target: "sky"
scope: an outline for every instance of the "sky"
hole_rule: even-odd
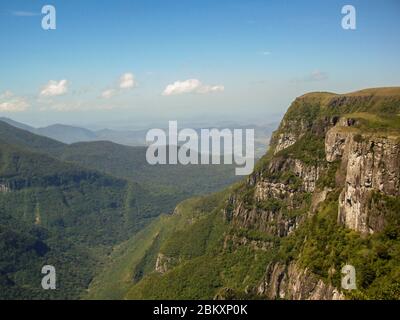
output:
[[[369,87],[400,86],[400,0],[329,0],[325,1],[309,0],[218,0],[48,0],[44,1],[16,0],[0,0],[0,115],[37,126],[59,123],[105,127],[139,127],[146,124],[172,121],[242,121],[267,123],[282,115],[296,96],[312,91],[349,92]],[[42,8],[51,4],[56,10],[56,30],[42,29]],[[352,5],[356,10],[356,30],[342,29],[343,5]]]

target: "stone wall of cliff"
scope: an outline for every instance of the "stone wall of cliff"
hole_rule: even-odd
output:
[[[353,117],[347,113],[353,109],[367,110],[376,108],[376,97],[372,95],[363,95],[352,97],[326,95],[313,95],[301,97],[294,102],[271,140],[271,148],[257,169],[247,180],[243,187],[231,196],[224,212],[227,220],[240,229],[254,229],[278,238],[284,238],[289,236],[317,211],[318,206],[325,201],[330,193],[341,194],[337,199],[338,210],[337,223],[362,234],[370,234],[383,231],[389,222],[385,213],[379,210],[382,205],[373,194],[379,194],[385,197],[400,197],[400,136],[397,130],[371,130],[356,113]],[[296,258],[290,262],[277,262],[269,264],[263,278],[254,290],[257,294],[270,299],[341,299],[345,297],[341,291],[308,270],[297,265]],[[322,155],[307,145],[307,141],[319,146],[322,140]]]

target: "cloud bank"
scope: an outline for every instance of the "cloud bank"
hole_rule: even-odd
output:
[[[24,98],[15,96],[11,91],[7,91],[1,94],[0,95],[0,111],[3,112],[19,112],[26,111],[29,106],[29,103]]]

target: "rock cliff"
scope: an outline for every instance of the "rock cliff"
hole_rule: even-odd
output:
[[[368,94],[364,91],[348,95],[335,95],[327,93],[305,95],[295,100],[271,140],[271,149],[241,189],[230,197],[225,212],[226,219],[241,229],[253,229],[280,238],[287,238],[314,215],[320,205],[324,203],[329,195],[339,194],[334,200],[337,206],[337,223],[362,235],[382,232],[389,224],[388,215],[379,209],[386,204],[377,194],[384,197],[393,197],[398,200],[400,196],[400,136],[397,123],[391,126],[383,112],[376,110],[381,103],[389,100],[395,104],[396,111],[400,109],[400,96],[398,90],[392,97],[381,97],[379,90]],[[299,266],[295,261],[300,257],[294,257],[290,263],[270,263],[260,283],[255,289],[257,294],[270,299],[342,299],[346,296],[327,279],[323,280],[306,267]],[[389,211],[390,215],[397,214]]]
[[[193,213],[201,208],[202,216],[193,216],[193,221],[182,230],[173,234],[164,244],[156,262],[157,277],[147,279],[132,290],[130,297],[157,297],[161,289],[171,298],[200,298],[230,299],[253,298],[276,299],[400,299],[400,88],[381,88],[365,90],[348,94],[312,93],[297,98],[291,105],[273,136],[267,153],[259,162],[251,175],[219,196],[203,199],[185,211]],[[357,289],[350,292],[341,288],[342,268],[350,264],[355,268]]]

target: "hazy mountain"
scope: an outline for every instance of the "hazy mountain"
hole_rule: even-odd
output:
[[[4,117],[0,117],[0,121],[1,121],[5,122],[17,128],[31,132],[35,132],[36,129],[35,128],[30,126],[13,120],[9,118]]]
[[[75,126],[60,124],[56,124],[40,128],[36,128],[4,117],[0,117],[0,121],[5,122],[15,127],[28,131],[32,133],[50,138],[68,144],[79,142],[100,141],[109,141],[124,145],[135,146],[145,145],[145,137],[147,130],[127,131],[129,130],[120,131],[108,129],[105,129],[94,131],[84,128]]]
[[[83,141],[91,141],[98,140],[96,133],[93,132],[87,129],[82,128],[73,126],[58,124],[45,127],[36,129],[35,132],[36,133],[68,144]]]
[[[13,120],[8,118],[2,117],[0,120],[5,122],[15,127],[40,135],[65,143],[70,144],[79,142],[108,141],[128,146],[146,146],[145,138],[149,129],[135,130],[121,130],[103,129],[95,131],[75,126],[57,124],[39,128],[35,128]],[[213,127],[205,124],[201,128],[193,124],[195,131],[199,133],[201,129],[210,129],[214,128],[219,130],[226,129],[254,129],[255,133],[255,154],[256,158],[260,158],[267,150],[269,140],[273,131],[277,128],[278,124],[275,122],[267,123],[263,125],[250,124],[246,125],[235,123],[222,121],[221,123],[216,122]],[[168,123],[166,123],[165,129],[167,130]]]
[[[148,130],[119,130],[103,129],[101,130],[95,131],[96,136],[98,140],[110,141],[116,143],[129,146],[143,146],[146,144],[145,141],[146,134]]]
[[[10,121],[8,118],[8,122],[0,121],[0,139],[9,144],[14,145],[28,149],[32,151],[45,152],[54,154],[62,150],[66,145],[58,141],[39,135],[34,134],[31,132],[20,128],[21,124]],[[12,125],[13,122],[16,126]]]

